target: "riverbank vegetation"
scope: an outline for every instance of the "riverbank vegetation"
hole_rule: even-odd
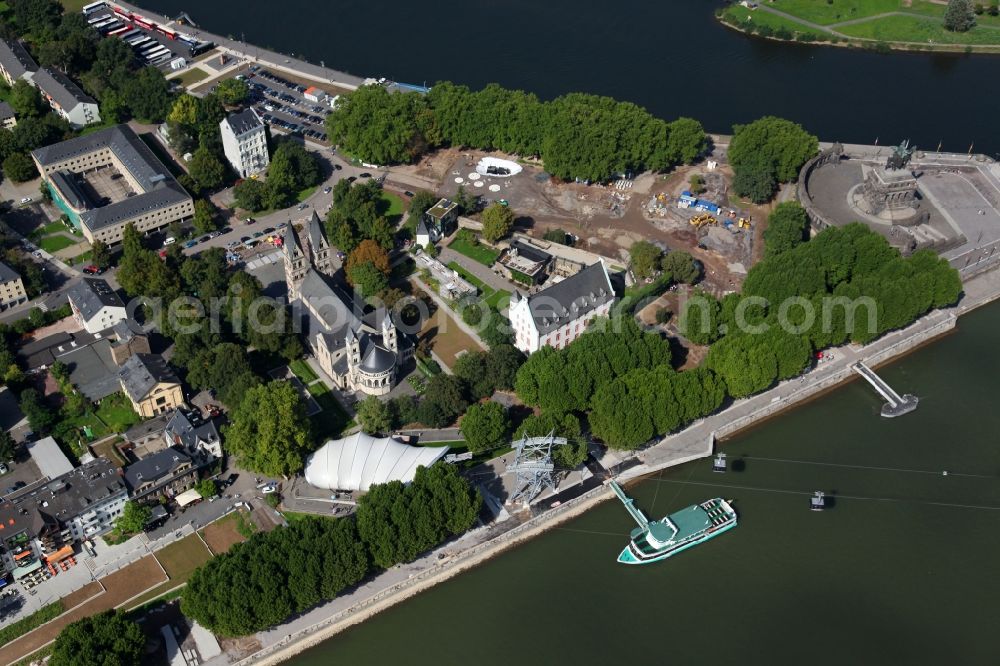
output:
[[[701,367],[680,372],[671,369],[669,343],[656,334],[642,332],[627,311],[619,319],[605,320],[562,350],[545,348],[530,356],[516,375],[515,388],[520,398],[554,422],[568,415],[588,418],[591,432],[613,448],[635,449],[657,436],[674,432],[720,408],[727,398],[743,398],[770,388],[777,382],[797,376],[811,366],[814,352],[849,342],[865,344],[892,330],[905,327],[930,310],[955,303],[962,290],[958,273],[932,251],[924,250],[904,258],[880,235],[857,223],[827,230],[806,241],[805,212],[797,203],[784,203],[773,212],[766,240],[766,258],[751,269],[741,291],[721,298],[695,291],[680,313],[679,331],[692,343],[711,346]]]
[[[479,91],[448,82],[435,83],[429,94],[389,93],[383,86],[365,86],[343,97],[337,109],[326,118],[329,138],[347,152],[378,164],[411,163],[430,150],[444,145],[490,150],[543,158],[547,172],[559,178],[604,181],[624,172],[664,171],[696,159],[707,148],[707,139],[701,124],[687,117],[668,122],[658,119],[639,106],[607,97],[574,93],[543,103],[535,95],[517,90],[507,90],[494,83]]]
[[[746,33],[776,40],[839,44],[879,49],[928,50],[985,49],[995,51],[1000,45],[1000,0],[950,0],[947,4],[926,0],[828,0],[823,2],[808,0],[774,0],[751,9],[735,2],[717,10],[716,15],[723,23]]]
[[[334,520],[309,516],[267,533],[259,533],[211,560],[192,574],[182,596],[183,614],[222,636],[243,636],[274,626],[335,596],[381,570],[411,560],[449,538],[467,531],[476,520],[482,499],[458,473],[454,466],[438,464],[429,468],[419,468],[411,485],[394,482],[375,486],[360,499],[356,516]]]

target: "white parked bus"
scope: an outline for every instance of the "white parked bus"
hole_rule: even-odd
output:
[[[107,6],[107,2],[102,0],[85,5],[82,9],[82,13],[85,15],[88,15],[96,10]]]
[[[129,30],[129,26],[124,25],[108,32],[106,36],[114,36],[121,35]]]
[[[165,47],[161,47],[144,55],[144,57],[148,62],[166,55],[170,54],[170,50]]]
[[[154,40],[144,35],[136,39],[134,39],[128,44],[135,49],[138,49],[143,46]]]

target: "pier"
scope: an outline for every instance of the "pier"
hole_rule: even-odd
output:
[[[901,397],[893,389],[862,361],[852,364],[852,370],[866,379],[887,402],[882,406],[881,415],[887,418],[893,418],[910,412],[917,408],[918,398],[910,394],[906,394]]]

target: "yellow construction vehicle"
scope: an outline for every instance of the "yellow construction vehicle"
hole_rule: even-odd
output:
[[[690,220],[690,223],[698,228],[706,224],[714,224],[718,221],[711,215],[707,213],[703,213],[696,216]]]
[[[740,217],[738,221],[739,228],[744,229],[742,228],[751,229],[751,223],[750,218],[744,218]]]

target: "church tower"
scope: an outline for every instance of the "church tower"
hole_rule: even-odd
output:
[[[308,241],[310,258],[312,265],[317,271],[328,276],[333,276],[334,270],[331,249],[320,219],[314,209],[312,214],[304,224]]]
[[[295,301],[299,296],[299,286],[309,270],[310,265],[305,253],[302,248],[293,225],[289,224],[286,229],[283,241],[283,260],[289,301]]]
[[[385,313],[382,325],[382,338],[383,346],[394,353],[398,355],[397,330],[388,312]]]

